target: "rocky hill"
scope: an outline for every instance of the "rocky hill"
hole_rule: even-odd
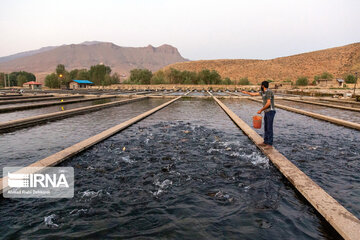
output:
[[[79,44],[64,45],[56,47],[48,47],[36,50],[17,54],[0,58],[0,72],[25,71],[33,72],[38,76],[42,76],[55,70],[57,64],[64,64],[66,69],[70,70],[76,68],[88,68],[92,65],[102,63],[111,67],[113,71],[122,74],[127,74],[131,69],[138,68],[146,68],[154,71],[158,70],[167,65],[174,63],[187,61],[187,59],[183,58],[175,47],[168,45],[163,45],[159,47],[154,47],[150,45],[146,47],[121,47],[112,43],[98,42],[86,42]]]
[[[300,76],[304,76],[312,80],[314,76],[320,74],[325,71],[329,72],[336,77],[342,77],[346,74],[360,71],[360,43],[355,43],[349,45],[301,54],[285,57],[277,58],[269,60],[253,60],[243,59],[205,60],[171,64],[163,69],[174,68],[179,70],[198,71],[205,69],[215,70],[219,72],[222,77],[228,77],[233,80],[237,80],[243,77],[248,77],[249,81],[253,83],[257,83],[267,79],[278,81],[290,80],[294,81]]]

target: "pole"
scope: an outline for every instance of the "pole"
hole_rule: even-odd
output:
[[[7,85],[6,74],[4,72],[4,86],[6,89]]]
[[[358,79],[358,72],[355,72],[355,82],[354,87],[353,96],[356,97],[355,94],[357,81]]]

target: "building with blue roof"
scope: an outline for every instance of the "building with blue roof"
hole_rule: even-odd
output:
[[[69,84],[69,85],[71,89],[88,88],[89,86],[94,84],[94,83],[88,80],[72,80]]]

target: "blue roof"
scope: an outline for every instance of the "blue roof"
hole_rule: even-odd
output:
[[[78,83],[81,84],[85,83],[86,84],[92,84],[94,83],[88,80],[73,80],[73,81]]]

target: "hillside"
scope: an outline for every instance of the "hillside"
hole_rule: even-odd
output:
[[[3,62],[0,62],[0,72],[9,72],[22,70],[32,72],[41,78],[47,73],[53,72],[58,64],[64,64],[66,69],[70,70],[76,68],[88,68],[92,65],[102,63],[111,67],[113,71],[122,74],[127,74],[131,69],[138,68],[146,68],[154,71],[158,70],[167,65],[172,63],[188,61],[181,56],[177,49],[169,45],[163,45],[159,47],[154,47],[150,45],[146,47],[121,47],[112,43],[98,42],[86,42],[79,44],[64,45],[57,47],[41,48],[43,49],[18,54],[2,58]]]
[[[228,60],[205,60],[171,64],[163,69],[175,68],[179,70],[198,71],[204,69],[217,70],[222,77],[228,77],[233,80],[237,80],[243,77],[248,77],[249,81],[253,83],[257,83],[267,79],[271,79],[277,81],[290,80],[295,81],[300,76],[305,76],[312,80],[315,75],[320,74],[325,71],[329,72],[336,77],[341,77],[349,72],[360,71],[360,43],[355,43],[349,45],[301,54],[285,57],[277,58],[269,60],[248,60],[244,59]]]

